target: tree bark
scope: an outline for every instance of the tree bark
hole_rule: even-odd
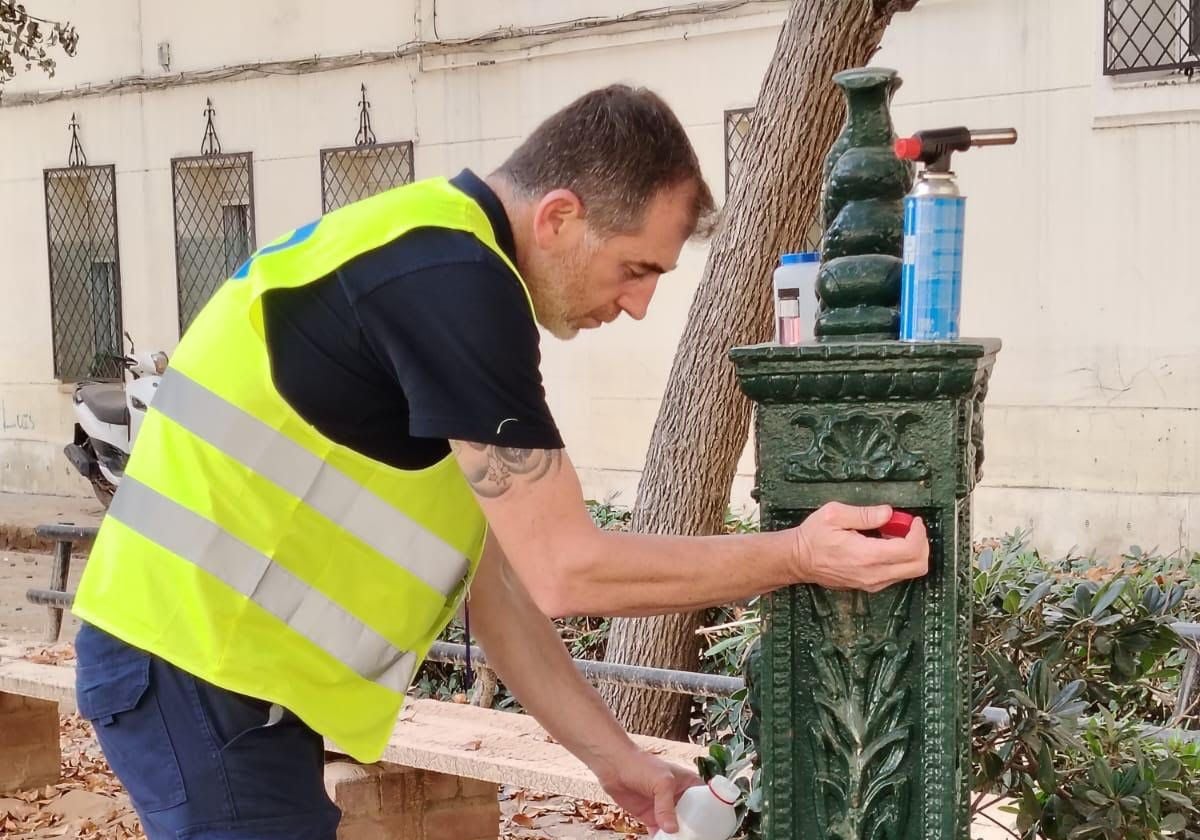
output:
[[[735,467],[747,440],[752,404],[739,393],[727,352],[731,347],[770,340],[773,314],[771,275],[780,254],[798,250],[817,214],[823,160],[844,121],[843,96],[831,80],[835,72],[868,63],[894,13],[911,9],[918,0],[795,0],[783,27],[756,106],[741,171],[733,184],[674,360],[640,480],[631,528],[639,532],[708,535],[721,533]],[[613,621],[606,660],[686,670],[697,668],[699,613]],[[619,686],[606,686],[603,695],[623,725],[631,731],[681,739],[687,736],[690,697]]]

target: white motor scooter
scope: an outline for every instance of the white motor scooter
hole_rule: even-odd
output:
[[[102,382],[80,382],[74,391],[73,402],[75,417],[74,442],[65,447],[64,453],[73,466],[90,482],[99,501],[107,508],[123,476],[130,452],[146,413],[168,364],[168,356],[162,352],[135,354],[132,340],[126,335],[130,345],[129,356],[113,356],[132,377],[131,381],[122,383]]]

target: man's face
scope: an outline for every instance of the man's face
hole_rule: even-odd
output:
[[[595,329],[625,313],[636,320],[644,318],[660,276],[676,266],[681,248],[691,233],[694,185],[685,184],[660,192],[649,204],[640,230],[602,237],[593,232],[583,216],[566,211],[559,217],[548,211],[538,238],[539,246],[528,256],[525,268],[539,323],[556,337],[567,341],[583,329]]]

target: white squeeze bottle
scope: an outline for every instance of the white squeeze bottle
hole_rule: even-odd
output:
[[[773,284],[775,296],[776,323],[775,338],[776,343],[787,346],[796,345],[812,338],[819,305],[816,292],[816,285],[820,255],[815,251],[783,254],[773,274]]]
[[[677,804],[678,832],[671,834],[659,829],[652,840],[728,840],[737,829],[737,818],[734,804],[740,795],[740,789],[730,780],[722,776],[714,776],[707,785],[691,787],[682,795]]]

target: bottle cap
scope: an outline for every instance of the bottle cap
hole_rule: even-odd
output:
[[[811,251],[783,254],[780,261],[783,265],[805,263],[815,263],[819,261],[819,253]]]
[[[922,152],[922,143],[920,139],[916,137],[910,137],[906,138],[898,138],[894,143],[894,151],[897,157],[903,160],[917,160],[920,156]]]
[[[893,512],[891,519],[878,529],[880,533],[884,538],[903,538],[907,536],[915,518],[910,514],[898,510]]]
[[[741,789],[731,780],[723,776],[717,775],[712,778],[708,783],[709,789],[717,799],[728,805],[732,805],[736,803],[741,794]]]

